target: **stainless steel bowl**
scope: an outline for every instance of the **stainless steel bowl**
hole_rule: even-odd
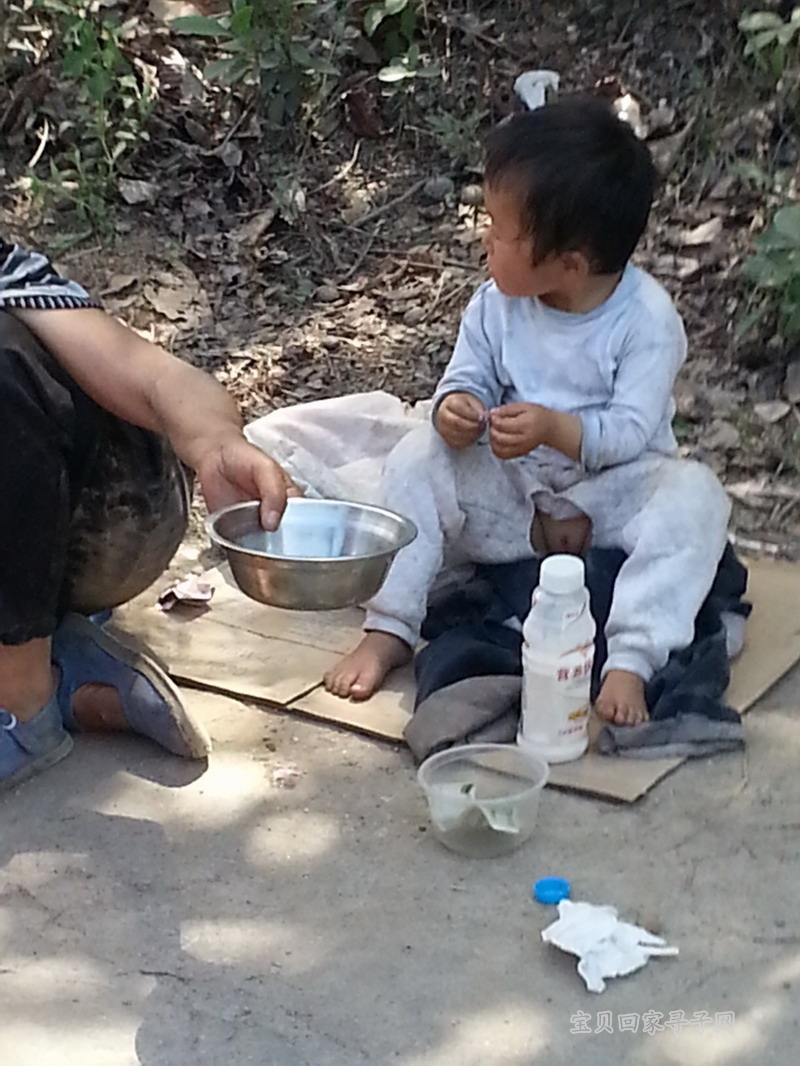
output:
[[[299,610],[321,610],[336,609],[365,602],[378,591],[396,554],[415,539],[417,532],[412,522],[389,511],[377,507],[342,501],[298,498],[289,500],[282,522],[275,532],[267,532],[260,526],[258,502],[235,504],[215,513],[207,519],[206,528],[212,542],[224,550],[239,589],[255,600],[274,606]]]

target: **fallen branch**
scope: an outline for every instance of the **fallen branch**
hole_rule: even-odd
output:
[[[390,250],[384,249],[383,252],[391,257],[395,263],[419,269],[438,271],[444,267],[450,267],[475,274],[480,273],[481,269],[479,266],[472,264],[467,264],[460,261],[447,258],[441,259],[435,263],[430,263],[405,257],[400,253]]]
[[[746,481],[727,485],[727,492],[740,502],[745,502],[759,498],[763,501],[774,499],[795,501],[800,499],[800,488],[782,484],[768,484],[756,481]]]
[[[421,321],[425,322],[430,319],[437,307],[441,298],[445,282],[447,278],[446,271],[441,272],[433,300],[424,314]]]
[[[376,230],[369,235],[355,261],[348,269],[342,278],[342,282],[347,282],[350,278],[354,276],[365,260],[378,234]]]
[[[312,195],[316,195],[326,190],[341,181],[351,172],[357,161],[362,141],[360,139],[356,141],[355,148],[351,157],[333,176],[313,191]]]
[[[764,541],[756,538],[748,537],[732,532],[730,536],[730,541],[735,548],[739,549],[743,552],[758,556],[765,556],[775,559],[784,559],[790,561],[797,561],[800,557],[800,543],[795,541],[777,542]]]
[[[453,303],[457,297],[459,297],[464,290],[473,284],[473,278],[467,278],[455,285],[439,304],[440,311],[441,310]]]
[[[33,170],[40,160],[49,139],[50,128],[48,119],[45,117],[39,143],[36,150],[27,165],[27,170]]]

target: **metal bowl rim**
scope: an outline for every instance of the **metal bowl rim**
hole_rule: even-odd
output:
[[[393,549],[356,555],[339,557],[290,556],[247,549],[224,537],[216,530],[215,523],[225,515],[241,510],[260,508],[258,501],[247,501],[233,504],[219,510],[208,516],[205,521],[206,531],[213,544],[241,555],[272,562],[301,563],[323,563],[331,565],[337,565],[382,558],[399,551],[411,544],[418,534],[417,526],[409,519],[385,508],[349,500],[317,498],[291,497],[289,503],[293,506],[323,502],[348,505],[401,522],[405,538]]]

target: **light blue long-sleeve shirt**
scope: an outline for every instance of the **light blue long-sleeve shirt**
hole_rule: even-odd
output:
[[[479,287],[463,315],[454,353],[434,395],[434,410],[444,396],[455,391],[467,391],[481,400],[488,409],[505,403],[528,402],[579,416],[584,427],[580,461],[587,473],[631,461],[648,451],[674,455],[678,447],[671,426],[674,409],[672,392],[676,376],[686,356],[686,339],[682,321],[666,291],[653,277],[628,264],[615,291],[604,303],[585,315],[554,310],[536,298],[506,298],[491,281]]]

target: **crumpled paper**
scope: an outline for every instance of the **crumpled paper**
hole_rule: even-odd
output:
[[[527,71],[519,75],[514,83],[514,92],[529,111],[545,105],[548,90],[554,93],[559,89],[560,77],[556,71],[543,69]]]
[[[647,135],[647,129],[642,120],[640,106],[637,100],[630,93],[626,93],[614,101],[613,107],[618,117],[630,125],[636,134],[640,139],[644,139]]]
[[[215,590],[215,586],[201,575],[191,574],[186,578],[172,584],[159,595],[158,606],[162,611],[169,611],[179,604],[196,607],[207,606],[212,598]]]
[[[652,956],[677,956],[679,948],[667,946],[666,941],[643,928],[619,920],[617,910],[612,906],[562,900],[558,905],[559,918],[541,932],[542,940],[579,957],[577,969],[590,992],[601,993],[606,989],[604,978],[625,976],[643,967]]]

